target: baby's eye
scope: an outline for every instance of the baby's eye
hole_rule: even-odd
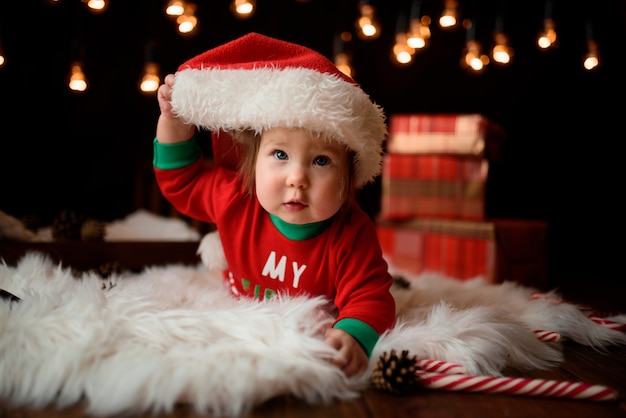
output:
[[[329,164],[330,162],[330,161],[329,157],[322,155],[315,157],[314,162],[315,166],[316,165],[324,166]]]
[[[285,160],[288,158],[287,153],[281,150],[278,150],[274,151],[274,157],[280,160]]]

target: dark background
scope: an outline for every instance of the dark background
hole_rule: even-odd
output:
[[[482,75],[469,74],[458,66],[466,35],[461,27],[446,33],[433,22],[431,43],[410,66],[401,68],[391,63],[390,56],[398,11],[407,11],[411,1],[373,1],[383,28],[381,37],[371,42],[354,38],[350,45],[356,80],[389,115],[396,113],[481,113],[505,127],[509,135],[501,161],[491,164],[487,201],[487,217],[537,219],[548,221],[549,268],[552,275],[584,278],[591,283],[623,279],[623,164],[626,32],[626,2],[622,0],[585,2],[554,0],[552,9],[559,36],[559,47],[546,52],[537,49],[535,39],[545,16],[545,1],[459,1],[461,16],[474,18],[477,40],[490,47],[496,15],[501,14],[515,52],[512,65],[500,68],[492,62]],[[164,14],[165,0],[110,0],[107,10],[95,16],[80,0],[60,0],[57,4],[33,0],[14,2],[1,0],[0,5],[0,45],[8,61],[0,70],[0,127],[0,210],[18,217],[38,217],[43,223],[68,206],[105,220],[120,219],[135,209],[138,174],[150,181],[151,146],[159,110],[154,94],[144,95],[138,89],[148,42],[154,46],[154,58],[161,64],[161,76],[175,71],[178,65],[197,54],[252,31],[312,47],[332,59],[334,34],[341,29],[354,32],[358,0],[257,0],[257,13],[248,20],[238,20],[230,13],[230,0],[198,1],[199,26],[194,36],[179,36],[173,21]],[[594,36],[599,43],[602,65],[591,73],[582,70],[587,21],[593,22]],[[74,94],[67,87],[70,62],[77,57],[84,59],[89,91]],[[374,215],[379,208],[379,183],[367,187],[359,197],[364,207]],[[443,7],[443,0],[424,0],[423,12],[435,20]]]

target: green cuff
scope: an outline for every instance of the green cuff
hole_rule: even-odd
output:
[[[171,170],[185,167],[196,161],[202,156],[202,152],[198,145],[195,136],[190,139],[181,143],[169,144],[163,144],[158,142],[156,138],[153,140],[154,145],[153,164],[155,168],[165,170]]]
[[[369,358],[375,345],[378,341],[379,337],[378,333],[370,326],[364,322],[353,318],[346,318],[338,321],[333,327],[345,331],[358,341],[361,345]]]

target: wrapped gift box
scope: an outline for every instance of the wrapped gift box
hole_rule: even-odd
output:
[[[389,220],[404,220],[416,217],[473,220],[484,220],[485,213],[486,184],[489,164],[487,160],[482,158],[444,155],[410,154],[387,153],[383,159],[381,194],[381,207],[380,216]]]
[[[502,145],[506,138],[506,131],[498,124],[479,114],[396,114],[390,116],[390,127],[387,142],[387,152],[393,153],[446,154],[479,156],[494,161],[500,159]]]
[[[515,281],[528,286],[545,287],[547,283],[547,222],[535,220],[493,220],[478,222],[453,220],[419,219],[402,222],[395,222],[377,219],[377,227],[380,243],[386,259],[396,269],[412,274],[432,272],[461,280],[481,277],[491,283],[499,283],[503,281]]]

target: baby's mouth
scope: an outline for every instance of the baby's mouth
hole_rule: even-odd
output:
[[[303,203],[298,201],[293,200],[295,201],[289,201],[284,203],[284,206],[289,210],[300,210],[306,207],[307,206]]]

